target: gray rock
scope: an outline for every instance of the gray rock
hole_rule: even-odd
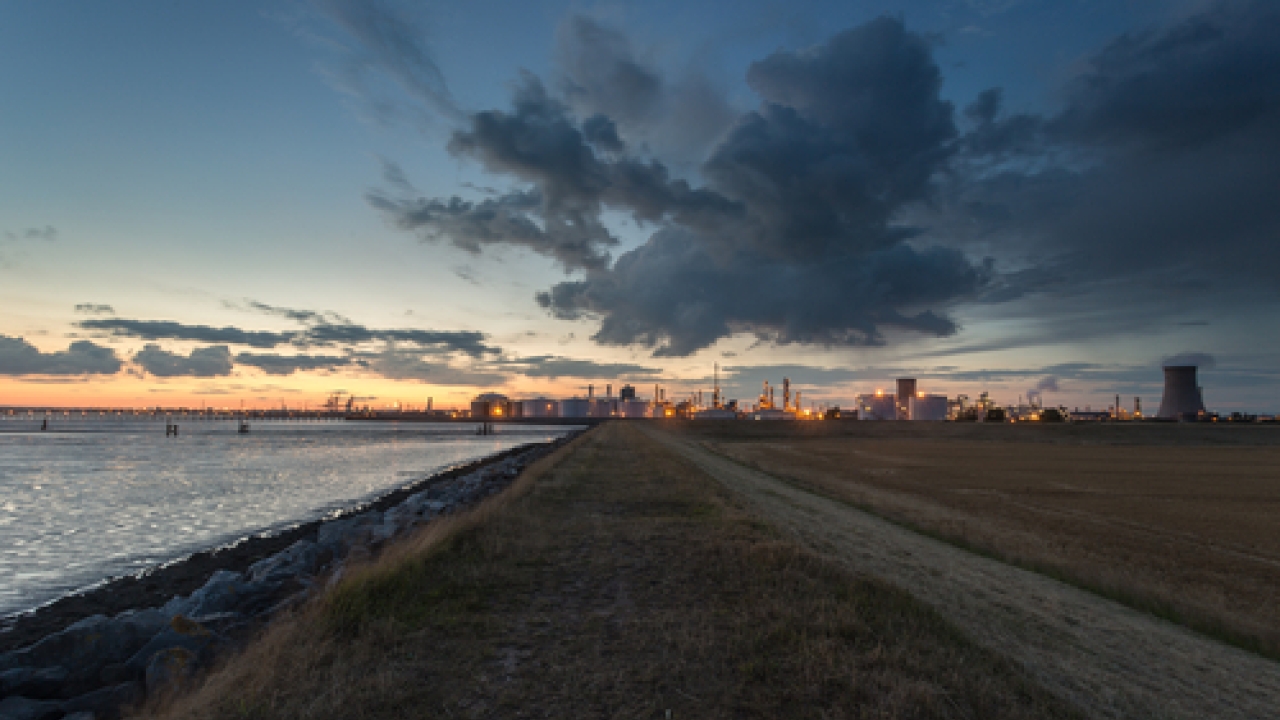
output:
[[[147,694],[156,694],[192,678],[200,663],[199,655],[183,647],[170,647],[152,654],[145,671],[145,685]]]
[[[311,576],[319,569],[322,555],[320,546],[309,540],[304,539],[296,542],[288,548],[282,551],[251,565],[247,573],[250,580],[257,581],[277,582],[302,576]]]
[[[150,639],[147,643],[128,659],[125,664],[131,671],[144,675],[152,660],[153,656],[162,651],[174,648],[181,648],[195,655],[210,655],[221,638],[204,626],[183,616],[176,616],[171,622],[170,627]]]
[[[321,548],[329,551],[336,557],[343,557],[353,546],[366,544],[371,540],[374,529],[383,523],[383,513],[375,511],[371,511],[325,523],[317,531],[317,545]]]
[[[105,686],[110,685],[115,685],[130,681],[141,680],[143,675],[135,669],[130,667],[125,663],[112,663],[103,667],[98,676],[99,685]]]
[[[211,616],[229,612],[235,612],[245,615],[254,615],[264,610],[275,602],[275,597],[282,591],[282,582],[255,582],[247,580],[239,574],[226,571],[219,571],[212,576],[205,586],[192,595],[187,608],[189,617]]]
[[[67,713],[90,712],[99,720],[115,720],[120,717],[122,708],[136,705],[142,701],[145,696],[145,689],[140,682],[127,682],[86,693],[63,703],[62,710]]]
[[[56,720],[64,715],[61,703],[45,700],[35,700],[19,696],[11,696],[0,701],[0,720]]]
[[[190,596],[186,615],[192,616],[213,614],[231,609],[245,582],[244,578],[240,573],[224,570],[219,570],[212,574],[203,586]]]
[[[199,616],[190,618],[191,621],[196,623],[209,631],[215,635],[223,635],[225,628],[234,626],[241,623],[246,619],[243,614],[236,612],[226,612],[211,615]]]
[[[149,622],[138,622],[131,618],[113,619],[98,615],[81,620],[62,631],[49,636],[30,647],[14,653],[25,666],[38,668],[61,667],[67,670],[70,682],[95,681],[103,666],[125,661],[149,640],[156,628]]]
[[[58,697],[68,677],[66,669],[59,667],[49,667],[47,668],[17,668],[0,673],[0,697],[15,695],[38,700],[53,699]]]

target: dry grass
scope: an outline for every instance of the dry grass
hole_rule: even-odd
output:
[[[285,622],[186,696],[145,714],[153,718],[668,717],[852,718],[857,717],[983,718],[1071,716],[1070,712],[1022,677],[1010,664],[971,644],[944,620],[903,593],[878,582],[854,578],[760,524],[709,478],[623,424],[600,426],[477,513],[452,520],[349,578],[299,616]]]
[[[938,438],[920,435],[920,428],[894,423],[867,423],[866,436],[820,436],[807,429],[769,431],[773,436],[760,439],[751,428],[743,439],[732,429],[690,429],[710,441],[716,450],[774,475],[971,548],[1068,581],[1271,657],[1280,657],[1280,525],[1274,521],[1280,508],[1280,448],[1272,444],[1280,435],[1274,428],[1224,428],[1251,431],[1240,435],[1177,425],[1134,428],[1036,429],[1036,435],[990,429],[933,427],[961,434]]]

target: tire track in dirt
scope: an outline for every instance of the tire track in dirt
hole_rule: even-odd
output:
[[[937,541],[841,503],[804,491],[779,479],[716,454],[701,445],[648,428],[647,433],[731,489],[745,496],[765,518],[802,538],[809,545],[856,571],[892,582],[937,609],[977,641],[1014,660],[1044,686],[1094,717],[1273,718],[1280,713],[1280,664],[1215,641],[1178,626],[1048,578]]]

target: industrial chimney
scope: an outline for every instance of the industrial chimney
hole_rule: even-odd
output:
[[[1201,389],[1197,383],[1197,366],[1193,365],[1180,365],[1163,367],[1165,382],[1164,391],[1157,417],[1164,419],[1177,419],[1184,414],[1197,414],[1205,411]]]

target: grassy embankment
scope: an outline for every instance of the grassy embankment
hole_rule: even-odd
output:
[[[720,485],[623,424],[604,425],[529,471],[512,489],[470,514],[437,524],[351,576],[296,617],[274,625],[265,637],[185,696],[147,714],[148,718],[662,717],[1063,717],[1072,713],[1020,675],[1010,664],[972,644],[934,612],[884,583],[850,576],[754,519]]]
[[[843,423],[836,428],[683,426],[719,453],[811,491],[869,511],[957,545],[1054,577],[1273,659],[1280,658],[1280,527],[1274,521],[1280,502],[1280,428],[1178,425],[1058,426],[1033,427],[880,423]]]

